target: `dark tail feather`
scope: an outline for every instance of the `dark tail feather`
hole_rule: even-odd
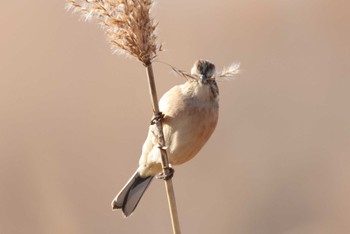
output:
[[[136,172],[127,183],[124,187],[114,199],[112,202],[112,210],[121,209],[126,218],[127,217],[132,214],[133,210],[134,211],[143,195],[153,178],[152,176],[146,177],[145,178],[141,177],[139,173],[136,170]]]

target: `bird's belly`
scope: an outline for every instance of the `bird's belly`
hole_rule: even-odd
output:
[[[213,132],[216,126],[218,118],[218,108],[201,108],[196,110],[192,113],[184,113],[175,117],[172,122],[168,123],[169,125],[164,127],[171,129],[168,133],[171,135],[167,135],[168,141],[168,147],[169,161],[172,165],[176,165],[184,163],[188,161],[194,157],[200,150],[208,140]]]

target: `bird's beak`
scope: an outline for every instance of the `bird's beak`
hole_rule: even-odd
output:
[[[199,79],[201,82],[201,83],[206,84],[208,83],[207,78],[205,75],[201,75],[200,74]]]

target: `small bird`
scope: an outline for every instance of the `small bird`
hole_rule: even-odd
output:
[[[170,165],[178,165],[187,162],[195,156],[205,144],[212,134],[217,124],[219,107],[219,92],[215,77],[216,72],[215,65],[208,61],[204,60],[197,60],[192,68],[190,78],[183,84],[175,86],[165,93],[160,100],[159,105],[159,109],[164,115],[162,120],[164,136]],[[121,209],[125,217],[127,217],[132,214],[150,183],[155,176],[162,172],[161,159],[156,129],[155,125],[151,125],[148,134],[146,141],[144,142],[138,168],[134,174],[112,202],[112,210]]]

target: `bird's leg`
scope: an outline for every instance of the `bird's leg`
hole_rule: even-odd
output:
[[[174,169],[169,166],[165,166],[164,168],[163,166],[163,172],[156,176],[157,180],[158,179],[168,180],[172,178],[174,174]],[[159,113],[156,113],[151,121],[151,125],[157,124],[158,123],[163,120],[165,115],[161,112],[157,112]],[[161,151],[165,151],[167,148],[167,146],[166,146],[160,142],[158,142],[158,147]],[[158,138],[159,140],[159,137]]]
[[[157,179],[168,180],[172,178],[174,174],[175,170],[173,168],[169,167],[165,167],[164,169],[163,167],[163,172],[162,172],[158,175],[156,177]]]
[[[168,180],[172,178],[174,174],[175,170],[169,166],[165,166],[164,168],[163,166],[163,172],[162,172],[158,175],[156,177],[157,179]],[[161,150],[167,150],[167,147],[165,146],[161,146],[159,143],[158,148]]]

